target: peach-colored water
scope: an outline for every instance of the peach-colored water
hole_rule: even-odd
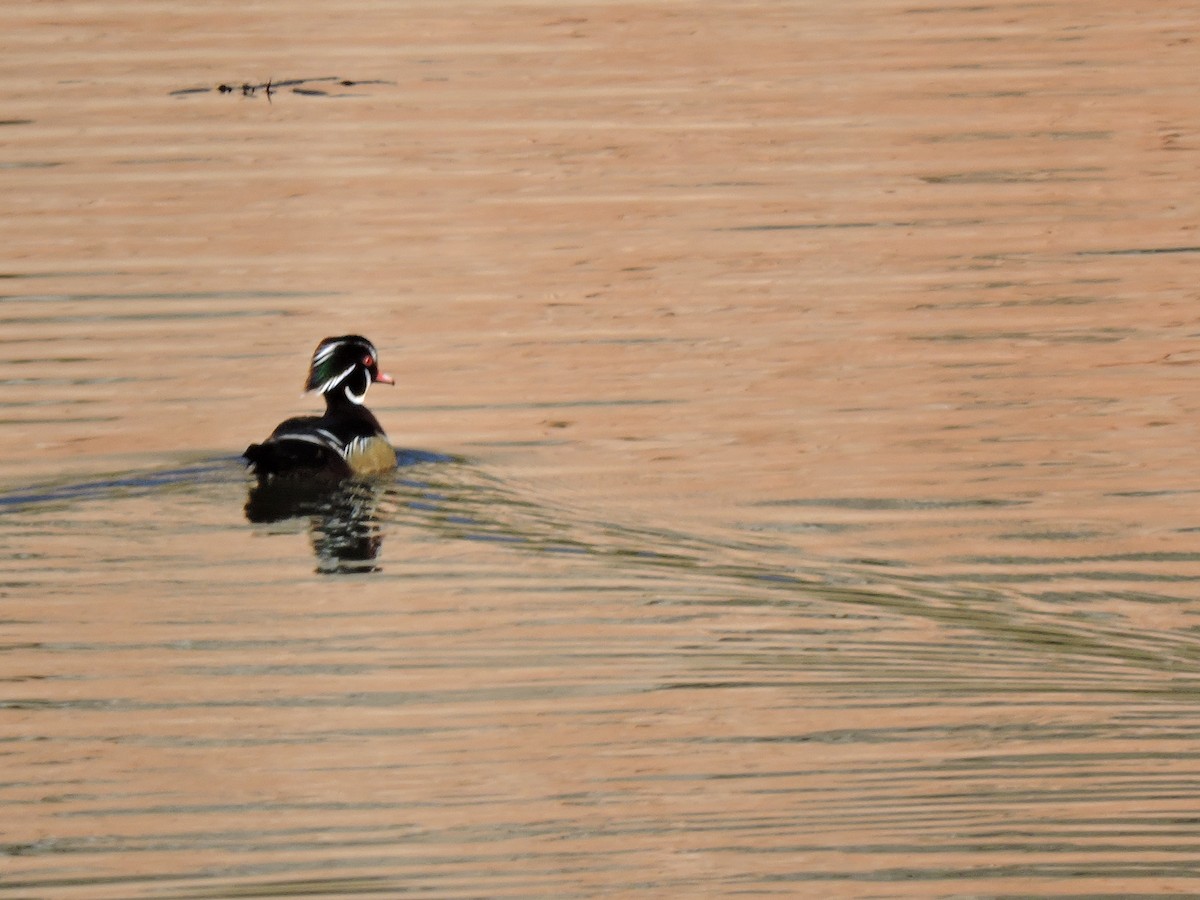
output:
[[[133,4],[102,0],[0,7],[0,897],[429,896],[433,897],[974,896],[1200,893],[1198,397],[1197,22],[1188,5],[1108,3],[545,3]],[[365,332],[399,383],[368,398],[409,464],[354,505],[355,536],[376,549],[375,571],[348,574],[331,547],[347,535],[337,515],[251,525],[243,514],[248,484],[234,456],[285,417],[315,408],[299,394],[309,353],[323,335]],[[273,81],[272,95],[215,89]]]

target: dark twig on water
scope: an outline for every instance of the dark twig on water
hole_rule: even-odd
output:
[[[205,93],[215,90],[219,94],[230,94],[239,93],[245,97],[255,97],[261,92],[271,103],[271,97],[284,88],[291,88],[292,93],[304,96],[348,96],[348,94],[336,94],[320,88],[307,86],[316,83],[331,84],[346,88],[367,85],[392,85],[396,82],[379,79],[362,80],[344,79],[337,76],[322,76],[322,77],[291,79],[279,81],[270,78],[264,83],[244,82],[240,84],[220,83],[213,88],[205,87],[182,88],[170,92],[171,97]]]

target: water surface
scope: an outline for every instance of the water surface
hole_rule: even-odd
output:
[[[145,8],[98,2],[4,9],[0,131],[0,759],[0,896],[124,897],[353,896],[1130,896],[1197,892],[1200,882],[1196,464],[1194,41],[1188,16],[1115,4],[604,4],[583,10],[544,4],[355,3],[331,12],[265,3]],[[285,417],[313,409],[299,393],[309,352],[323,335],[365,332],[400,385],[373,389],[370,403],[404,453],[396,475],[276,518],[245,513],[251,485],[235,455]]]

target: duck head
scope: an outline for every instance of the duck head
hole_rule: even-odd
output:
[[[395,384],[392,376],[379,371],[377,350],[370,341],[360,335],[347,335],[336,337],[327,337],[320,342],[314,351],[304,391],[316,391],[326,396],[327,402],[340,401],[342,397],[354,404],[361,405],[364,401],[369,386],[373,383]]]

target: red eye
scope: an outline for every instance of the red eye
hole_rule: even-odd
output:
[[[374,363],[373,357],[370,355],[366,355],[363,360],[363,365],[369,367],[373,365]]]

